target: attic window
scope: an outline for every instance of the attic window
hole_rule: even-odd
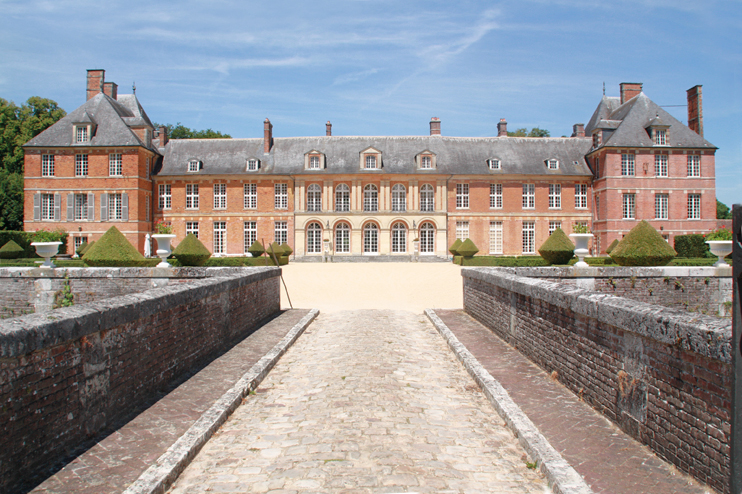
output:
[[[319,156],[310,156],[309,163],[309,168],[312,169],[320,169],[320,161]]]
[[[88,127],[86,126],[80,126],[76,127],[76,142],[86,142],[89,140],[88,133]]]
[[[257,171],[259,167],[259,163],[257,159],[248,159],[246,162],[246,171]]]
[[[667,130],[661,129],[655,129],[655,137],[654,141],[655,145],[660,145],[664,146],[667,145]]]
[[[199,172],[201,168],[201,162],[198,160],[193,159],[195,160],[190,160],[188,163],[188,172]]]
[[[432,169],[432,160],[431,156],[422,156],[421,159],[421,169]]]
[[[487,160],[488,165],[489,169],[494,170],[500,170],[501,168],[501,161],[498,159],[492,158]]]
[[[559,169],[559,163],[557,159],[548,159],[550,160],[546,160],[546,165],[549,170],[555,170]]]
[[[377,160],[375,155],[366,155],[365,160],[365,168],[368,169],[376,169],[377,167],[376,162],[377,164]]]

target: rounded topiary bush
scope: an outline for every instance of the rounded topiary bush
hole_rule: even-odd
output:
[[[609,246],[606,250],[606,254],[610,254],[615,248],[619,243],[619,241],[618,239],[614,239],[614,240]]]
[[[665,265],[676,256],[676,252],[652,226],[647,222],[643,220],[632,229],[619,243],[611,252],[610,256],[618,264],[622,266],[660,266]]]
[[[566,264],[571,260],[574,255],[575,246],[569,238],[561,228],[557,228],[542,245],[538,250],[539,254],[550,264]]]
[[[83,260],[87,265],[97,267],[131,267],[146,266],[150,264],[134,247],[118,229],[114,226],[109,229],[102,237],[95,242],[90,244],[83,256]]]
[[[248,252],[255,258],[262,256],[262,255],[265,251],[265,250],[261,243],[256,240],[248,249]]]
[[[0,249],[0,259],[16,259],[22,257],[26,250],[14,241],[10,240],[4,245]]]
[[[283,250],[283,256],[285,257],[289,257],[293,252],[293,251],[287,243],[284,243],[280,245]]]
[[[455,256],[459,255],[458,251],[457,249],[461,246],[462,242],[462,240],[457,238],[454,243],[450,246],[449,251],[453,256]]]
[[[463,257],[467,258],[472,257],[480,251],[476,246],[471,240],[467,238],[461,244],[457,249],[457,253]]]
[[[191,233],[186,236],[184,240],[179,243],[177,247],[173,250],[172,254],[182,266],[202,266],[211,256],[211,254],[203,244],[195,235]]]
[[[266,249],[266,252],[272,260],[274,254],[276,258],[280,258],[284,252],[282,248],[278,243],[274,241],[274,242],[269,245]]]

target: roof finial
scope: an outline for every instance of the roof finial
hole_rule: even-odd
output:
[[[133,94],[137,93],[136,92],[136,87],[135,82],[133,82],[132,91],[133,89]]]
[[[603,82],[603,96],[605,96],[605,82]]]

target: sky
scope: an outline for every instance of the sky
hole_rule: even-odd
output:
[[[211,128],[238,137],[261,137],[265,117],[273,122],[275,137],[324,135],[326,120],[333,123],[333,135],[428,135],[430,117],[440,117],[444,136],[496,136],[498,120],[506,118],[509,130],[538,127],[550,130],[552,136],[571,135],[574,123],[587,123],[603,95],[618,96],[620,82],[642,82],[646,95],[682,122],[687,122],[686,89],[703,84],[704,137],[719,148],[716,155],[717,198],[729,205],[742,200],[742,0],[617,0],[419,1],[415,0],[271,1],[172,1],[0,0],[0,97],[21,104],[32,96],[51,98],[69,113],[84,103],[86,69],[106,69],[106,80],[119,84],[119,93],[131,93],[132,86],[151,120],[199,129]]]

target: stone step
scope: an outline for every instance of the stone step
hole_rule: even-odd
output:
[[[393,263],[398,262],[452,262],[445,257],[426,255],[415,258],[411,255],[400,255],[356,256],[358,255],[344,256],[328,256],[326,260],[321,256],[297,256],[290,262],[302,262],[300,263],[311,262],[319,263],[326,262],[338,263],[349,262],[389,262]]]

